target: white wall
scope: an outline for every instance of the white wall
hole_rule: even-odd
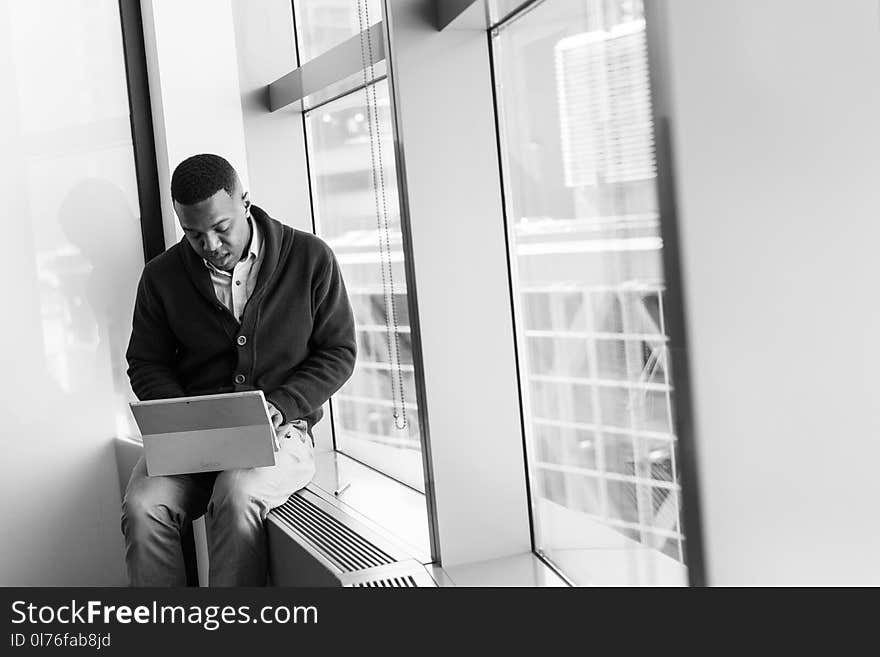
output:
[[[292,107],[272,113],[267,110],[267,85],[295,68],[296,60],[291,0],[232,0],[243,124],[251,183],[251,198],[278,220],[301,230],[313,232],[306,165],[302,115]]]
[[[162,203],[166,247],[174,244],[182,237],[173,208],[170,193],[170,174],[182,160],[194,154],[209,152],[224,156],[236,169],[247,191],[249,182],[241,109],[235,37],[230,0],[141,0],[145,44]]]
[[[880,276],[880,118],[880,14],[876,0],[743,2],[726,0],[677,0],[666,2],[682,250],[709,583],[714,584],[880,584],[880,523],[876,522],[880,492],[880,353],[875,342],[880,331],[880,311],[875,288]]]
[[[431,473],[441,565],[448,567],[529,552],[531,545],[511,308],[488,48],[481,6],[475,3],[454,25],[439,33],[434,26],[434,4],[428,0],[387,0],[385,5],[388,15],[398,129],[402,142],[398,162],[405,162],[414,280],[417,290],[428,424],[430,431]]]
[[[3,377],[0,381],[0,524],[4,530],[0,552],[0,586],[119,585],[125,584],[117,475],[112,437],[129,429],[126,402],[132,397],[125,374],[124,352],[128,339],[135,288],[143,259],[119,16],[117,0],[1,0],[0,5],[0,86],[5,91],[0,108],[0,187],[0,230],[4,236],[3,321],[0,325]]]

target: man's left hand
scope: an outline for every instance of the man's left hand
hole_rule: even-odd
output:
[[[282,414],[271,402],[267,402],[267,408],[274,428],[276,432],[283,425],[284,419]]]

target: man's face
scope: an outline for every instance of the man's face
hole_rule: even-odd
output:
[[[191,205],[184,205],[174,202],[174,207],[187,240],[197,254],[219,269],[231,271],[242,256],[250,237],[250,228],[246,219],[247,209],[247,195],[238,191],[232,196],[222,189],[206,200]]]

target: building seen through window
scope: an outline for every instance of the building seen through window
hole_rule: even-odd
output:
[[[306,113],[312,186],[317,233],[331,245],[340,263],[356,319],[358,340],[358,357],[354,375],[332,399],[335,438],[337,449],[423,492],[424,482],[408,301],[400,219],[390,102],[387,80],[370,80],[371,84]]]
[[[622,579],[640,583],[684,583],[680,491],[673,420],[673,381],[669,366],[664,310],[664,293],[644,12],[641,2],[629,0],[545,1],[500,26],[492,41],[501,92],[498,99],[520,358],[537,547],[574,580],[587,579],[573,558],[579,549],[629,543],[650,548],[644,560],[623,566]]]

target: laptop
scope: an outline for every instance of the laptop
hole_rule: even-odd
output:
[[[134,402],[129,405],[142,435],[148,476],[207,472],[275,465],[275,450],[274,431],[262,390]]]

